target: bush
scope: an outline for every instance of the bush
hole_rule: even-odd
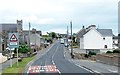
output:
[[[87,54],[85,54],[84,57],[87,58],[90,56]]]
[[[28,46],[26,45],[21,45],[20,47],[19,45],[18,52],[21,53],[26,53],[30,52],[30,50]],[[15,47],[14,53],[17,53],[17,49]]]
[[[94,52],[89,51],[91,52],[87,53],[91,56],[92,55],[96,55],[96,53]]]
[[[112,52],[114,53],[120,53],[120,50],[118,49],[117,49]]]
[[[105,53],[114,53],[112,51],[108,51]]]

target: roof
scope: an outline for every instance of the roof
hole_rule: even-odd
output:
[[[112,29],[96,29],[98,32],[104,36],[113,36]]]
[[[85,33],[86,35],[86,29],[82,28],[84,29],[82,29],[76,34],[79,35],[81,38]]]

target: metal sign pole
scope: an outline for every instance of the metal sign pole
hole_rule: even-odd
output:
[[[17,49],[17,68],[18,66],[18,47]]]
[[[12,57],[12,53],[10,48],[10,67],[12,67],[12,58],[11,60]]]

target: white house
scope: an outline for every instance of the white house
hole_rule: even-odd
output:
[[[101,50],[105,50],[103,51],[110,50],[113,48],[113,38],[112,40],[113,36],[112,29],[96,29],[96,26],[94,25],[89,26],[88,28],[85,28],[81,29],[85,31],[82,31],[78,32],[82,34],[79,34],[79,44],[80,42],[79,46],[80,44],[80,49],[90,50],[99,52]]]

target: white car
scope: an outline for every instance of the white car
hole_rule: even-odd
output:
[[[64,44],[64,39],[61,39],[60,42],[62,44]]]

